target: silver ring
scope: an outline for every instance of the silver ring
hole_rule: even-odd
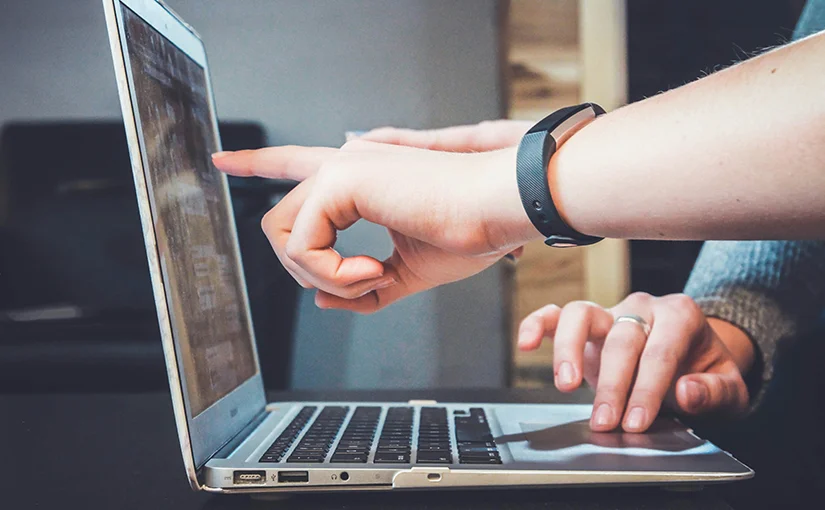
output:
[[[625,322],[634,323],[641,327],[646,337],[648,337],[651,329],[649,325],[642,317],[635,315],[623,315],[616,318],[613,325]]]

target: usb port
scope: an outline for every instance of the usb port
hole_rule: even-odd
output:
[[[265,484],[266,480],[266,475],[265,471],[234,471],[233,482],[236,485],[250,485]]]
[[[278,483],[308,483],[309,479],[308,475],[308,471],[280,471],[278,474]]]

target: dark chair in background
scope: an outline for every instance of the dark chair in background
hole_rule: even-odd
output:
[[[164,389],[167,383],[124,130],[120,122],[32,123],[6,125],[0,135],[0,391],[142,391]],[[284,389],[288,380],[297,287],[277,260],[260,228],[261,216],[289,190],[290,184],[270,181],[230,179],[230,183],[264,379],[270,389]],[[226,150],[266,146],[266,134],[258,124],[226,123],[219,127]]]

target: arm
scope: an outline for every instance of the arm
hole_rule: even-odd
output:
[[[685,290],[697,303],[706,316],[716,318],[714,327],[723,341],[741,342],[742,336],[750,338],[757,350],[755,367],[760,369],[748,379],[752,401],[758,403],[766,382],[771,378],[775,353],[779,345],[796,337],[810,327],[825,307],[825,242],[710,242],[705,245],[695,266]]]
[[[550,161],[548,178],[553,196],[563,219],[582,233],[607,237],[645,239],[794,239],[823,237],[825,229],[825,127],[825,74],[821,72],[821,60],[825,50],[825,31],[781,47],[678,88],[609,113],[588,124],[563,144]],[[501,122],[430,131],[383,129],[366,134],[366,140],[438,150],[457,151],[489,150],[489,164],[479,167],[479,173],[489,184],[485,199],[490,202],[486,218],[494,245],[536,239],[536,232],[525,218],[512,170],[515,166],[516,149],[512,147],[530,125]]]
[[[774,239],[813,238],[825,235],[825,95],[825,73],[821,72],[825,45],[825,32],[764,54],[684,86],[608,114],[591,123],[565,143],[551,161],[548,177],[563,214],[572,226],[585,233],[608,237],[666,239]]]

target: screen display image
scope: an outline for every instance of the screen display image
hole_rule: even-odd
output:
[[[211,154],[217,150],[212,113],[210,109],[205,70],[136,14],[122,7],[138,122],[155,231],[174,337],[183,371],[191,416],[196,416],[256,373],[250,323],[244,305],[242,274],[222,177],[211,163]]]

